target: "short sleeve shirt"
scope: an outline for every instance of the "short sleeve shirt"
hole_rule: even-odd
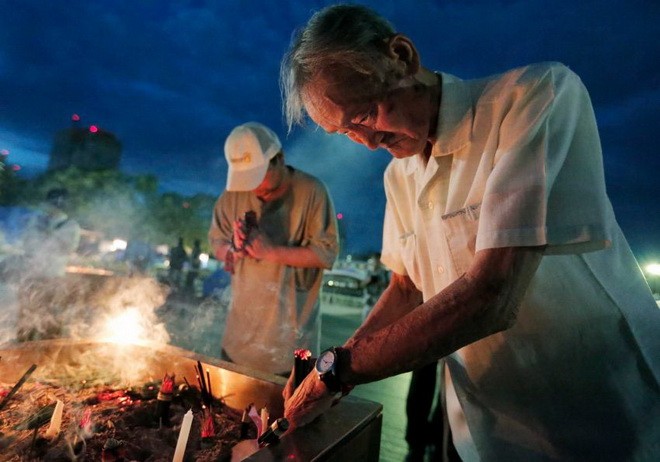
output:
[[[290,371],[293,363],[293,353],[296,348],[307,348],[318,352],[320,337],[320,320],[318,296],[321,284],[323,268],[297,268],[273,262],[246,257],[236,261],[231,282],[232,300],[221,345],[233,361],[265,372],[282,373]],[[266,234],[272,243],[279,246],[308,247],[314,251],[327,268],[332,267],[338,251],[337,227],[334,207],[326,188],[319,180],[301,171],[288,167],[291,172],[291,187],[284,197],[272,202],[262,203],[253,192],[223,192],[215,206],[209,237],[212,245],[231,242],[233,221],[242,217],[246,211],[255,210],[260,231]]]
[[[427,301],[467,271],[476,251],[489,248],[544,245],[548,248],[523,302],[514,327],[466,346],[447,358],[447,363],[469,434],[463,435],[468,446],[458,448],[465,460],[542,460],[580,455],[593,458],[621,456],[620,460],[650,449],[660,421],[658,389],[660,339],[660,314],[617,223],[606,194],[599,137],[589,96],[578,77],[563,65],[552,63],[524,67],[490,78],[466,82],[444,73],[437,139],[426,166],[418,156],[393,160],[385,172],[386,208],[381,262],[397,273],[409,276]],[[623,414],[627,425],[612,424]],[[650,414],[656,417],[652,425],[644,424]]]

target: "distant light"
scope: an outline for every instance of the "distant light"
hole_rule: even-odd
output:
[[[342,220],[343,218],[343,214],[341,213],[337,213],[336,217],[337,217],[338,220]]]
[[[1,149],[3,150],[0,150],[0,155],[4,156],[8,156],[9,154],[9,150],[5,149]]]
[[[13,171],[17,171],[21,170],[21,169],[20,165],[15,164],[11,166]]]
[[[184,207],[182,208],[186,208],[186,209],[190,207],[190,203],[188,202],[183,202],[182,206]]]
[[[127,247],[127,241],[120,239],[114,239],[112,242],[112,251],[121,250],[125,250]]]
[[[71,117],[71,120],[76,122],[81,120],[79,115],[74,113]]]
[[[97,133],[98,131],[98,127],[94,125],[92,125],[89,127],[89,131],[92,133]]]
[[[660,276],[660,264],[656,263],[651,263],[646,266],[645,269],[648,274],[655,276]]]
[[[199,258],[201,265],[202,268],[207,268],[208,266],[209,258],[210,258],[208,254],[204,253],[203,253],[201,254],[200,254]]]

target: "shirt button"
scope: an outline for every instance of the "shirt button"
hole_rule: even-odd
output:
[[[443,266],[439,265],[437,266],[437,270],[439,274],[443,274],[445,270]]]
[[[433,209],[434,204],[432,203],[434,202],[430,201],[428,203],[428,209]]]

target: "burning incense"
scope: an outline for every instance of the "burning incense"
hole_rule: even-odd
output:
[[[204,370],[200,361],[197,361],[196,370],[196,376],[200,389],[201,396],[202,402],[206,407],[211,408],[213,398],[211,386],[210,375],[207,370],[206,379],[205,377]],[[207,382],[207,377],[208,379],[208,385]]]
[[[183,462],[183,459],[189,435],[193,419],[192,410],[188,410],[184,416],[181,427],[173,459],[173,462]]]
[[[311,360],[312,354],[310,350],[304,349],[296,349],[294,352],[294,388],[298,387],[311,370],[313,366],[313,362]]]
[[[259,447],[264,447],[278,442],[281,435],[285,433],[289,427],[289,421],[285,418],[278,418],[258,439]]]
[[[45,434],[46,438],[53,438],[59,435],[61,427],[63,412],[63,408],[64,404],[61,400],[57,400],[54,411],[51,417],[50,421],[50,425]]]
[[[35,370],[37,366],[34,364],[30,366],[30,367],[19,380],[0,403],[0,410],[2,410],[7,403],[13,396],[13,395],[17,393],[20,388],[27,380]]]
[[[213,443],[212,444],[212,439],[215,435],[215,430],[212,412],[209,408],[203,408],[201,415],[201,437],[202,447],[211,447]]]
[[[166,373],[161,384],[157,397],[157,403],[156,414],[159,420],[159,426],[171,426],[170,417],[170,407],[174,389],[175,375],[170,375]]]
[[[208,387],[208,393],[211,398],[212,396],[212,389],[210,377],[210,373],[208,367],[206,370],[207,383]]]

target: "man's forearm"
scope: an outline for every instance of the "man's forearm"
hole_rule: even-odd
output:
[[[330,267],[309,247],[297,247],[275,246],[269,249],[264,259],[285,265],[294,267],[309,268],[326,268]]]
[[[396,321],[414,309],[422,303],[422,294],[415,287],[411,280],[406,276],[393,273],[390,282],[377,301],[367,318],[352,336],[349,342],[367,334],[374,332]]]
[[[350,358],[348,367],[340,371],[340,378],[347,383],[355,384],[373,381],[412,370],[441,358],[468,344],[509,327],[515,322],[518,306],[542,256],[542,249],[493,249],[485,251],[468,272],[438,294],[400,319],[376,331],[351,338],[345,345]]]

